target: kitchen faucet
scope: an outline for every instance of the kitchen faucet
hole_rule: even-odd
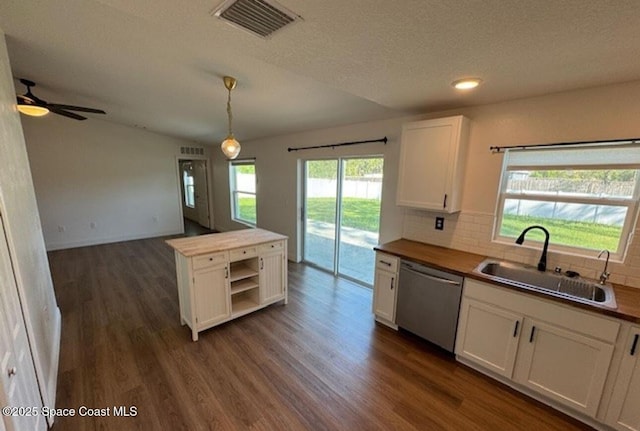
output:
[[[538,270],[544,272],[546,269],[546,265],[547,253],[549,242],[550,235],[547,229],[539,225],[532,225],[523,230],[519,237],[515,240],[516,244],[522,245],[524,241],[526,235],[530,230],[535,229],[539,229],[543,231],[545,235],[545,239],[541,257],[537,266]]]
[[[603,250],[599,253],[598,258],[600,258],[604,252],[605,254],[606,252],[606,259],[604,269],[599,278],[600,281],[599,281],[601,285],[604,285],[608,278],[609,278],[610,274],[607,270],[608,265],[610,256],[610,252],[607,249]]]

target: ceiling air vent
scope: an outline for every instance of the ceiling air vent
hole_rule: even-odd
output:
[[[223,2],[220,6],[214,9],[211,14],[226,21],[233,26],[246,30],[263,38],[267,38],[275,32],[285,26],[301,18],[301,17],[285,8],[272,0],[228,0]]]

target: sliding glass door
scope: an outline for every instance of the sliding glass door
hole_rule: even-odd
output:
[[[366,157],[323,160],[310,160],[305,162],[304,239],[304,260],[311,264],[362,283],[372,286],[373,280],[375,257],[373,247],[378,243],[382,178],[383,159],[379,157]]]

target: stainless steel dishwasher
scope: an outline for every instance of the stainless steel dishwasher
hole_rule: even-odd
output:
[[[397,296],[396,322],[398,326],[411,332],[451,352],[454,351],[455,340],[462,289],[462,277],[409,261],[402,261],[400,270]]]

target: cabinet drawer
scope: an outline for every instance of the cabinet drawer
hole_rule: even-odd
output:
[[[247,247],[239,249],[232,250],[228,253],[230,253],[230,261],[232,262],[242,260],[249,258],[256,257],[258,253],[257,252],[257,247],[253,246],[251,247]]]
[[[283,245],[285,244],[281,241],[277,241],[278,242],[267,243],[259,246],[259,250],[260,254],[268,252],[273,251],[283,250]]]
[[[212,253],[207,255],[196,256],[192,258],[193,264],[193,271],[221,264],[225,263],[227,261],[227,257],[226,253]]]
[[[376,253],[376,268],[386,271],[397,273],[398,269],[398,265],[399,259],[393,256],[379,253]]]

